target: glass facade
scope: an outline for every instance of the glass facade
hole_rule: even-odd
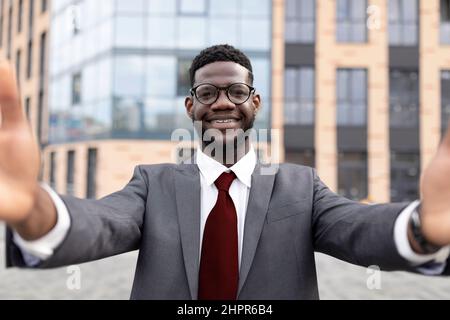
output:
[[[255,77],[254,85],[263,98],[264,108],[258,115],[256,123],[258,127],[269,127],[271,75],[271,0],[224,1],[218,0],[104,0],[88,1],[54,0],[52,7],[49,101],[50,121],[50,143],[105,138],[154,138],[169,139],[172,131],[177,128],[192,128],[191,122],[185,113],[184,98],[189,92],[188,68],[193,57],[202,49],[214,44],[229,43],[244,51],[252,61]],[[78,93],[75,85],[78,80],[80,84]]]
[[[389,45],[406,46],[410,46],[417,45],[418,41],[418,0],[388,0],[389,28]]]

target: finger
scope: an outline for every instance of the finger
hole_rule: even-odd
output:
[[[5,61],[0,61],[0,101],[1,117],[2,121],[1,124],[2,128],[6,128],[13,127],[24,122],[25,118],[20,103],[20,98],[13,69],[9,63]]]

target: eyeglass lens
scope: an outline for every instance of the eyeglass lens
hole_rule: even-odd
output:
[[[238,84],[233,84],[227,88],[227,96],[230,101],[236,104],[241,104],[247,101],[250,95],[251,89],[247,85],[236,83]],[[209,84],[204,84],[197,87],[196,92],[196,96],[199,101],[204,104],[211,104],[217,101],[220,92],[219,88]]]

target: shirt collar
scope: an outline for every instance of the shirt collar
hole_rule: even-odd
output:
[[[251,187],[251,177],[256,165],[256,154],[254,150],[253,146],[251,146],[249,152],[230,168],[227,167],[208,156],[199,148],[198,149],[196,155],[196,162],[198,166],[200,171],[204,177],[207,184],[212,185],[222,173],[232,171],[236,174],[237,178],[245,185],[249,188]]]

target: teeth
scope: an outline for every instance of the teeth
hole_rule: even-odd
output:
[[[235,121],[232,119],[226,119],[224,120],[216,120],[213,122],[218,123],[230,123]]]

